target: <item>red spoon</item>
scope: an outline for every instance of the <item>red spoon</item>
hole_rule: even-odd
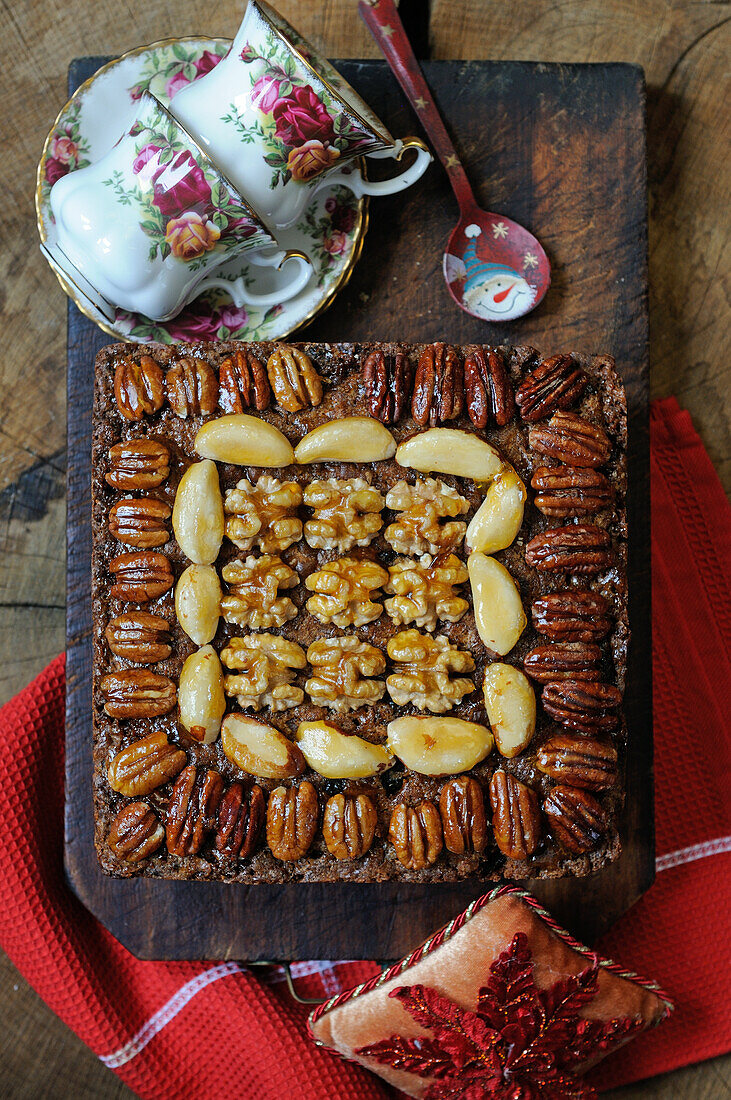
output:
[[[520,317],[532,310],[544,297],[550,283],[550,264],[542,245],[529,231],[507,217],[482,210],[477,204],[469,182],[440,116],[402,25],[393,0],[359,0],[359,11],[423,125],[448,176],[460,209],[460,220],[450,236],[443,259],[444,274],[451,297],[466,312],[486,321],[500,322]]]

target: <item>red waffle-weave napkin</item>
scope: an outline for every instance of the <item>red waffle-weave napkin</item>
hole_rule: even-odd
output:
[[[163,963],[136,961],[80,904],[65,885],[62,859],[63,657],[59,657],[22,693],[0,710],[0,809],[4,826],[0,863],[1,943],[11,959],[52,1009],[142,1098],[217,1100],[230,1094],[269,1100],[383,1099],[394,1094],[370,1075],[312,1046],[305,1034],[306,1010],[289,1000],[278,967],[260,977],[237,964]],[[724,1052],[731,1046],[731,1015],[724,989],[729,940],[727,879],[731,832],[726,814],[724,768],[728,760],[729,636],[731,620],[725,599],[731,556],[731,510],[689,417],[671,399],[654,405],[652,419],[654,667],[658,878],[651,890],[597,947],[603,953],[658,980],[676,998],[677,1011],[670,1021],[606,1060],[595,1074],[601,1088],[635,1080]],[[303,994],[328,996],[364,980],[377,970],[374,963],[296,963],[293,971]]]

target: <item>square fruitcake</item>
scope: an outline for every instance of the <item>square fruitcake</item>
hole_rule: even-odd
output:
[[[610,357],[559,354],[546,358],[533,348],[443,344],[222,342],[162,346],[109,345],[96,357],[93,441],[94,790],[97,852],[103,869],[111,875],[276,883],[294,881],[422,882],[583,875],[618,857],[626,730],[622,706],[628,641],[626,574],[626,406],[624,390]]]

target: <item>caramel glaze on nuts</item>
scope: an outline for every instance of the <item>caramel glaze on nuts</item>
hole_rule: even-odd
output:
[[[136,663],[145,664],[155,663],[170,656],[171,651],[169,623],[163,617],[140,610],[114,617],[106,627],[105,636],[111,652],[118,656]]]
[[[329,851],[337,860],[356,859],[364,855],[370,848],[374,838],[377,821],[377,815],[372,799],[365,793],[349,794],[340,793],[330,798],[326,803],[322,828],[324,840]]]
[[[173,710],[176,704],[177,696],[175,683],[166,676],[158,674],[146,668],[115,671],[102,677],[100,684],[101,693],[105,700],[104,709],[111,718],[123,719],[161,716]]]
[[[612,629],[611,607],[609,601],[601,595],[587,590],[571,589],[550,593],[535,599],[532,606],[533,625],[538,632],[557,642],[588,642],[600,640]]]
[[[385,424],[396,424],[403,414],[409,402],[412,379],[412,366],[407,356],[401,353],[391,354],[385,353],[381,350],[375,350],[367,355],[363,362],[362,373],[365,384],[369,414]]]
[[[151,552],[124,553],[113,558],[109,565],[110,573],[114,575],[115,582],[110,589],[111,596],[126,601],[136,603],[145,603],[157,598],[169,590],[173,584],[173,574],[169,559],[164,554]]]
[[[114,385],[115,397],[118,409],[122,416],[128,421],[141,421],[145,415],[152,415],[162,407],[165,399],[163,374],[159,365],[148,355],[143,354],[138,363],[130,359],[122,359],[115,368]]]
[[[556,355],[542,362],[526,375],[515,394],[515,400],[523,420],[529,422],[539,420],[547,416],[556,409],[567,409],[578,401],[588,383],[588,377],[585,371],[573,361],[570,355]]]
[[[475,854],[482,853],[487,843],[488,836],[483,793],[479,784],[472,776],[461,776],[449,781],[442,789],[440,796],[440,808],[445,845],[448,851],[456,855]]]
[[[201,415],[211,415],[216,409],[218,401],[218,380],[212,367],[203,360],[186,357],[177,361],[167,372],[165,379],[168,403],[177,416],[184,419]]]
[[[272,390],[278,405],[287,412],[298,412],[305,408],[317,406],[321,403],[323,395],[322,381],[308,355],[296,347],[282,344],[270,356],[267,362],[267,371]]]
[[[397,858],[404,867],[410,870],[422,870],[436,862],[443,848],[443,839],[441,818],[437,808],[432,801],[423,801],[415,807],[410,807],[403,803],[399,803],[392,812],[389,829],[389,837]]]
[[[120,491],[141,490],[156,488],[166,480],[170,471],[170,454],[167,446],[153,439],[132,439],[114,444],[109,450],[110,469],[105,475],[105,479],[109,485]]]
[[[617,750],[611,743],[585,736],[577,736],[566,734],[556,734],[547,740],[539,749],[536,760],[537,768],[558,782],[563,782],[582,789],[597,791],[613,787],[617,777]]]
[[[550,830],[555,840],[572,854],[581,854],[590,851],[601,839],[607,828],[606,816],[599,802],[587,791],[560,784],[552,789],[544,801],[543,808],[549,823]]]
[[[597,645],[581,642],[570,642],[536,646],[524,656],[523,666],[525,673],[537,682],[546,683],[569,679],[594,681],[600,679],[601,673],[598,667],[601,660],[601,650]]]
[[[464,382],[467,410],[473,424],[479,429],[485,428],[490,420],[499,426],[504,426],[512,419],[515,410],[514,391],[507,372],[502,354],[497,348],[477,347],[465,358],[464,369]]]
[[[219,370],[219,405],[227,413],[240,413],[252,408],[262,411],[268,408],[271,400],[271,390],[265,367],[257,357],[247,348],[235,352],[221,363]]]
[[[189,765],[180,773],[173,789],[166,815],[166,838],[169,853],[178,857],[193,856],[198,854],[208,834],[215,829],[218,806],[223,793],[223,779],[218,772]]]
[[[107,839],[108,846],[116,857],[126,862],[135,864],[153,855],[161,846],[165,835],[163,827],[151,809],[146,803],[138,801],[125,805],[113,819]]]
[[[529,430],[529,448],[536,454],[555,459],[575,467],[584,467],[595,468],[605,463],[611,452],[611,442],[602,428],[571,412],[557,411],[548,422],[532,426]]]
[[[529,541],[525,550],[526,563],[540,571],[564,571],[570,573],[587,575],[600,573],[609,568],[612,562],[611,540],[608,531],[598,526],[587,524],[576,524],[548,529]]]
[[[267,809],[266,832],[268,845],[275,859],[288,862],[301,859],[307,852],[314,840],[317,828],[319,811],[317,794],[313,785],[308,781],[304,781],[297,787],[277,787],[270,795]]]
[[[493,775],[490,784],[490,799],[493,810],[493,831],[498,848],[510,859],[525,860],[535,852],[541,840],[542,830],[538,798],[534,791],[516,779],[513,775],[502,770],[496,770]]]
[[[545,515],[555,517],[566,517],[587,515],[611,506],[614,496],[614,491],[606,476],[598,470],[561,465],[554,467],[538,467],[532,477],[531,486],[537,491],[534,500],[535,507]]]
[[[256,849],[261,835],[266,813],[266,799],[261,786],[255,785],[247,792],[241,782],[235,781],[230,786],[221,799],[218,809],[217,829],[214,842],[215,849],[227,858],[244,860],[250,857]]]
[[[167,524],[171,514],[171,507],[165,502],[152,497],[145,498],[124,498],[116,502],[111,508],[109,514],[109,532],[116,540],[141,549],[148,549],[164,545],[171,538]]]
[[[155,731],[119,751],[110,763],[107,774],[110,787],[126,797],[135,797],[148,794],[178,775],[187,762],[186,753],[173,744],[169,744],[165,731]]]
[[[463,364],[455,348],[441,343],[436,343],[425,348],[419,359],[416,370],[411,410],[415,423],[421,427],[428,425],[435,426],[459,417],[463,406]]]

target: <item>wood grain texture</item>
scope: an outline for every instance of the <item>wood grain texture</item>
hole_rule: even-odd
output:
[[[641,73],[634,66],[543,66],[503,62],[425,62],[426,76],[448,123],[459,124],[467,159],[488,182],[497,179],[514,198],[505,213],[532,228],[550,251],[557,276],[542,308],[517,323],[490,326],[454,308],[442,278],[430,278],[457,212],[445,174],[434,164],[418,189],[380,202],[359,264],[337,305],[303,330],[312,340],[386,338],[534,343],[547,353],[564,349],[613,353],[627,389],[629,421],[630,620],[633,632],[625,699],[628,718],[627,806],[622,825],[623,859],[587,879],[536,882],[530,887],[580,938],[592,940],[646,891],[654,876],[651,782],[651,730],[649,668],[648,408],[644,126],[644,91]],[[69,879],[82,900],[134,953],[143,957],[281,959],[320,957],[398,957],[460,911],[485,888],[476,882],[424,887],[392,883],[261,886],[109,879],[100,871],[92,844],[91,784],[89,524],[91,403],[93,355],[108,339],[69,306],[68,644],[66,865]],[[417,123],[384,62],[343,62],[343,72],[395,134],[412,133]],[[485,149],[481,134],[486,103],[491,103],[501,131],[500,159]],[[598,183],[584,154],[588,144],[613,171]],[[78,83],[101,59],[86,59],[71,67]],[[525,117],[522,132],[511,131],[509,120],[519,108]],[[456,84],[465,85],[458,107],[452,92]],[[562,195],[561,218],[554,212]]]
[[[731,482],[728,413],[731,403],[724,303],[720,291],[725,268],[704,262],[709,240],[722,261],[729,181],[721,169],[729,147],[726,116],[728,29],[712,29],[729,14],[729,5],[691,0],[569,0],[557,6],[535,0],[507,5],[496,0],[432,0],[431,43],[436,57],[511,57],[581,61],[628,60],[644,65],[649,81],[649,174],[650,178],[652,370],[654,396],[673,391],[690,410],[727,487]],[[0,28],[11,64],[0,73],[5,110],[0,121],[0,177],[3,183],[0,318],[4,337],[0,349],[0,488],[16,492],[13,481],[21,471],[44,468],[63,445],[65,411],[65,302],[36,247],[32,195],[37,158],[54,115],[65,99],[66,69],[73,55],[123,50],[167,34],[232,33],[240,15],[240,0],[224,0],[212,7],[201,0],[129,0],[122,9],[106,0],[90,5],[88,0],[52,1],[49,5],[4,3],[0,8]],[[9,1097],[131,1095],[65,1027],[6,963],[0,970],[0,1091]],[[63,646],[63,570],[53,566],[53,588],[38,561],[45,554],[61,566],[66,555],[58,523],[51,537],[40,507],[25,513],[22,541],[14,519],[10,542],[5,517],[0,522],[0,551],[5,566],[13,559],[13,583],[4,582],[0,602],[0,701],[21,688],[44,660],[39,653],[31,663],[19,652],[17,631],[36,621],[35,607],[11,612],[26,563],[57,651]],[[346,0],[334,18],[329,0],[280,0],[280,7],[325,46],[330,56],[376,56],[372,43]],[[675,1100],[679,1097],[712,1100],[731,1094],[731,1057],[707,1063],[607,1094],[613,1100]],[[48,364],[40,372],[31,406],[16,393],[21,375],[40,364]],[[687,321],[686,302],[702,303],[706,294],[715,304],[698,326]],[[475,8],[485,11],[485,19],[475,21]],[[670,302],[657,290],[668,286]],[[414,9],[422,0],[407,0]]]

